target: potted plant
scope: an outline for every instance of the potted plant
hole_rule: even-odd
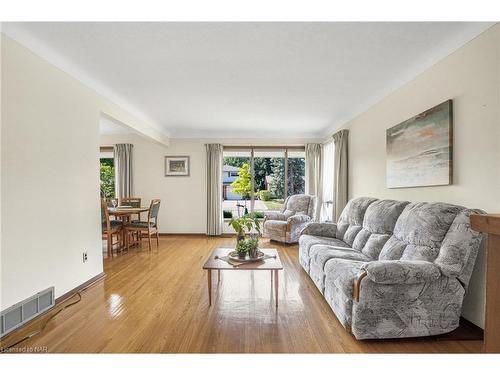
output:
[[[256,258],[257,256],[258,244],[258,236],[254,236],[254,237],[246,239],[241,240],[237,243],[236,248],[237,253],[238,251],[238,256],[243,259],[245,258],[247,253],[248,253],[250,258]]]
[[[248,214],[238,218],[232,218],[229,223],[235,231],[237,235],[237,239],[236,250],[240,257],[244,258],[246,255],[246,253],[250,253],[250,257],[255,257],[258,246],[258,237],[261,234],[260,229],[260,222],[255,214]],[[245,239],[246,234],[251,232],[254,228],[257,232],[257,236],[253,237],[249,239]]]

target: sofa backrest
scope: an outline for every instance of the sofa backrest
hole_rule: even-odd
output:
[[[282,212],[289,210],[296,214],[302,213],[314,218],[316,197],[311,195],[301,194],[295,194],[297,195],[292,195],[287,198],[283,206]]]
[[[445,203],[429,203],[425,202],[413,203],[403,201],[383,200],[363,197],[354,199],[348,202],[337,224],[337,238],[342,240],[355,249],[362,252],[371,259],[386,260],[422,260],[433,262],[440,267],[442,274],[449,276],[455,276],[467,287],[483,235],[471,229],[469,217],[474,213],[483,213],[483,211]]]
[[[365,213],[369,205],[378,200],[376,199],[377,198],[361,197],[350,200],[342,212],[337,224],[337,228],[336,237],[341,240],[352,246],[355,238],[362,228]]]
[[[441,244],[446,234],[457,214],[464,209],[463,207],[441,203],[410,203],[403,211],[397,220],[393,235],[383,249],[379,256],[379,260],[421,260],[433,262],[437,258]]]
[[[377,200],[370,204],[366,210],[363,221],[362,228],[356,236],[352,245],[353,248],[360,251],[372,259],[378,259],[380,252],[385,244],[393,234],[394,228],[399,217],[404,209],[410,203],[406,201],[384,200]]]

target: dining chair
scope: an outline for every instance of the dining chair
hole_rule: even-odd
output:
[[[113,243],[113,236],[116,235],[119,243],[121,242],[120,239],[122,231],[122,222],[118,220],[111,220],[109,215],[108,206],[106,199],[101,199],[101,221],[102,239],[107,239],[107,247],[108,257],[113,258],[113,245],[117,242]]]
[[[120,199],[120,203],[118,204],[125,206],[130,206],[134,208],[140,208],[141,206],[141,198],[139,197],[124,197]],[[138,215],[136,220],[132,220],[132,215],[130,218],[131,221],[141,221],[141,213],[136,214]],[[139,234],[137,231],[135,234],[136,238],[135,240],[139,243]],[[134,233],[131,233],[132,237],[134,237]]]
[[[114,207],[112,203],[113,200],[115,200],[117,204],[118,203],[118,199],[116,198],[102,198],[105,202],[108,208],[112,208]],[[119,220],[119,217],[115,215],[111,214],[110,214],[115,220]]]
[[[159,237],[158,220],[158,216],[160,205],[160,199],[153,199],[151,202],[150,207],[148,211],[148,216],[147,221],[133,221],[125,226],[127,234],[125,238],[127,250],[129,248],[128,233],[129,231],[138,232],[139,234],[139,240],[142,247],[142,239],[143,233],[148,235],[148,239],[149,249],[151,252],[151,237],[154,235],[156,238],[157,246],[159,249]]]

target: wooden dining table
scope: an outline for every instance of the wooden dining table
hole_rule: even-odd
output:
[[[123,209],[119,206],[115,208],[109,206],[108,209],[109,215],[113,215],[117,219],[122,221],[122,239],[124,239],[127,234],[125,227],[131,220],[131,215],[140,215],[141,213],[149,211],[149,207],[123,207]],[[139,243],[139,238],[137,242],[133,242],[129,245],[135,245]],[[120,250],[124,250],[125,244],[123,243]]]

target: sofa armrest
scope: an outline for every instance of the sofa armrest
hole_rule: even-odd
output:
[[[287,220],[287,224],[290,225],[304,223],[311,221],[311,219],[308,215],[300,214],[298,215],[294,215],[290,216]]]
[[[423,283],[438,280],[441,276],[441,272],[438,266],[433,263],[425,261],[413,261],[391,260],[384,260],[382,261],[375,261],[367,263],[362,267],[362,271],[366,271],[366,276],[373,282],[381,284],[412,284]]]
[[[301,235],[305,234],[318,236],[325,237],[335,238],[336,234],[337,225],[334,223],[327,223],[309,222],[301,232]]]
[[[278,211],[267,211],[266,213],[265,211],[264,221],[269,220],[277,220],[286,221],[286,218],[284,214]]]

